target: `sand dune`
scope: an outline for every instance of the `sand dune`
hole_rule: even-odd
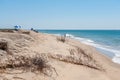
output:
[[[13,31],[4,30],[6,31],[0,31],[0,80],[120,80],[119,73],[120,75],[120,65],[118,64],[113,63],[110,59],[99,52],[93,47],[84,44],[79,42],[79,41],[68,38],[64,38],[49,34],[38,33],[31,31],[21,30],[17,31],[11,30]]]

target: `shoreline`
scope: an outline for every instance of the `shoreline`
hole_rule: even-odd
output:
[[[90,39],[87,39],[85,42],[84,39],[85,38],[77,37],[71,34],[67,34],[67,36],[65,37],[71,38],[77,40],[81,43],[86,44],[84,45],[89,45],[95,48],[96,48],[96,50],[105,56],[111,59],[111,61],[115,63],[120,64],[120,59],[116,60],[112,60],[116,57],[115,50],[113,53],[113,50],[111,50],[98,44],[92,42],[94,42],[94,41]],[[63,36],[61,35],[56,35],[59,36]],[[57,34],[52,34],[55,35]],[[86,42],[87,41],[89,42]],[[99,46],[99,47],[98,48],[98,46]]]
[[[116,55],[114,53],[107,51],[97,48],[95,49],[100,52],[102,54],[110,58],[110,59],[114,59],[112,58]]]
[[[99,44],[95,43],[94,42],[93,40],[79,37],[77,37],[72,34],[70,34],[66,33],[66,35],[65,33],[66,37],[71,38],[77,40],[81,43],[88,45],[89,45],[96,48],[96,50],[105,56],[111,59],[111,61],[115,63],[120,64],[120,60],[119,62],[120,58],[119,60],[114,60],[112,59],[116,58],[115,52],[114,48],[113,50],[110,50],[110,49],[103,46]],[[64,34],[55,34],[44,32],[43,33],[47,34],[51,34],[57,36],[64,36]]]
[[[88,45],[94,47],[99,53],[107,58],[109,58],[113,63],[120,64],[119,58],[118,60],[114,60],[115,56],[116,58],[115,53],[108,51],[107,51],[103,49],[101,49],[92,45],[90,45],[86,43],[84,43],[78,40],[80,42],[86,45]],[[76,40],[76,39],[75,38],[75,40]]]
[[[86,42],[88,43],[81,41],[81,38],[80,37],[76,37],[73,35],[69,34],[68,33],[66,37],[69,38],[76,40],[80,41],[79,42],[84,44],[87,45],[94,47],[99,53],[107,57],[108,58],[110,58],[112,62],[119,64],[120,64],[119,62],[116,62],[112,60],[115,56],[115,53],[102,49],[93,45],[91,45],[91,43]],[[54,34],[53,35],[57,36],[61,36],[63,35],[58,35]],[[89,41],[92,42],[94,41]],[[48,32],[47,34],[49,34]],[[46,33],[45,32],[45,34],[46,34]]]
[[[119,63],[117,63],[112,60],[115,55],[114,53],[107,51],[104,50],[93,46],[82,42],[80,40],[73,38],[70,39],[76,40],[81,43],[85,45],[90,46],[96,50],[100,55],[102,55],[113,62],[114,63],[119,65]],[[110,53],[112,54],[109,54]]]

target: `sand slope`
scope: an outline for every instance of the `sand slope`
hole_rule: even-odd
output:
[[[76,40],[70,39],[71,38],[66,38],[65,42],[62,42],[60,37],[48,34],[38,33],[32,32],[34,31],[28,31],[21,30],[17,31],[5,32],[0,32],[0,64],[2,64],[0,67],[0,80],[120,80],[119,73],[120,75],[120,65],[118,64],[113,63],[110,59],[98,52],[96,50],[94,47],[83,44]],[[47,65],[50,66],[45,72],[45,73],[41,71],[40,73],[34,73],[33,71],[29,70],[27,71],[23,69],[23,66],[19,66],[21,68],[17,69],[16,67],[19,67],[14,65],[18,64],[17,65],[24,60],[14,60],[18,58],[15,57],[18,56],[33,58],[34,55],[39,55],[37,54],[42,54],[45,58],[47,61]],[[11,67],[7,64],[12,65],[9,62],[10,60],[16,63],[12,63],[15,67]],[[32,59],[28,59],[25,64],[29,64],[27,63]],[[33,68],[36,69],[36,64],[35,67],[30,67],[31,70]],[[12,56],[12,58],[10,59],[8,58]],[[26,72],[21,72],[24,70]],[[2,68],[5,67],[5,69]]]

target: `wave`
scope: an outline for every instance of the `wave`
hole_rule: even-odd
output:
[[[112,59],[113,62],[118,63],[120,64],[120,50],[116,50],[111,48],[110,46],[98,44],[98,43],[90,39],[78,37],[73,36],[75,35],[69,34],[65,34],[66,37],[74,38],[74,39],[78,40],[83,43],[89,45],[93,46],[99,49],[112,53],[115,55]],[[58,34],[57,33],[57,35],[58,35]],[[60,34],[59,33],[59,35],[60,35]]]

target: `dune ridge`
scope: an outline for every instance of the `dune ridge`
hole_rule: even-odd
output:
[[[73,39],[67,38],[62,37],[49,34],[39,33],[33,32],[35,31],[19,30],[18,31],[12,30],[13,31],[7,30],[3,30],[5,31],[0,31],[0,71],[1,77],[0,75],[0,80],[81,80],[79,79],[86,80],[119,80],[120,69],[120,65],[118,64],[113,63],[109,58],[103,55],[99,52],[93,47],[79,42],[79,41]]]

